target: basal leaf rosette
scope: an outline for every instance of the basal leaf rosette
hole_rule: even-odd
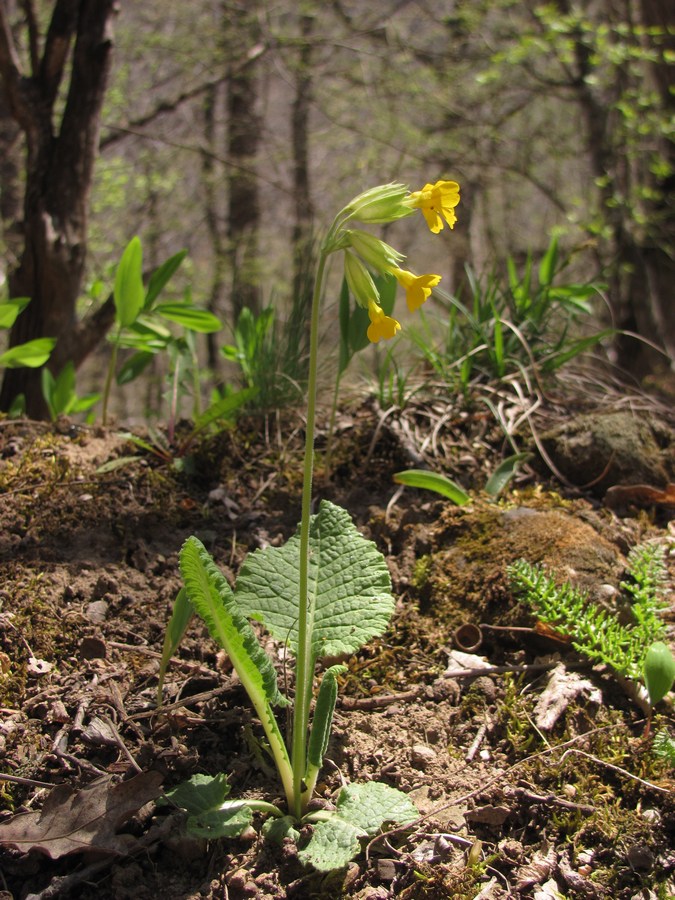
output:
[[[333,656],[357,652],[368,640],[384,631],[394,610],[390,575],[384,558],[373,543],[364,538],[354,525],[349,512],[323,499],[318,514],[311,517],[310,530],[309,596],[311,611],[312,656],[315,660],[324,655]],[[299,534],[295,534],[283,547],[257,550],[247,558],[240,571],[235,590],[237,605],[243,614],[261,621],[272,636],[288,644],[293,654],[297,653],[298,637],[298,620]]]

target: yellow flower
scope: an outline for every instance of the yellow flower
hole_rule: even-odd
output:
[[[405,288],[406,292],[406,300],[409,311],[413,312],[420,308],[426,301],[430,295],[434,287],[438,285],[441,279],[441,275],[429,274],[417,276],[413,273],[409,271],[397,268],[392,268],[391,271],[401,286]]]
[[[432,233],[439,233],[443,228],[443,217],[452,230],[457,220],[454,211],[460,199],[459,186],[455,181],[438,181],[434,184],[427,183],[420,191],[413,192],[408,196],[407,201],[413,208],[420,208]]]
[[[379,305],[372,300],[368,306],[368,313],[371,323],[367,330],[367,337],[373,343],[377,343],[382,339],[388,340],[394,337],[401,327],[399,322],[391,317],[387,316]]]

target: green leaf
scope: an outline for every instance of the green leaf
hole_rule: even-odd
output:
[[[151,309],[154,302],[183,261],[187,254],[187,250],[181,250],[167,260],[160,266],[154,270],[149,280],[147,291],[145,297],[143,308],[147,310]]]
[[[645,683],[649,697],[650,703],[653,706],[666,696],[671,689],[675,680],[675,659],[670,648],[664,643],[659,641],[652,644],[647,652],[644,663],[643,671]]]
[[[129,243],[123,253],[117,268],[113,294],[116,313],[116,320],[121,327],[127,327],[134,323],[143,306],[145,294],[142,277],[142,247],[140,239],[136,235]]]
[[[316,702],[308,748],[308,761],[311,766],[320,769],[328,746],[333,715],[338,693],[337,682],[337,676],[348,671],[347,667],[343,665],[335,665],[326,670],[322,678]]]
[[[510,456],[503,460],[500,464],[494,471],[486,483],[485,488],[486,493],[491,497],[497,497],[501,491],[505,488],[517,470],[519,464],[531,455],[528,453],[518,453]]]
[[[394,608],[390,577],[385,560],[374,544],[362,536],[345,510],[323,499],[318,514],[311,517],[309,582],[311,602],[313,609],[312,649],[314,657],[355,652],[371,638],[384,632]],[[246,559],[240,571],[235,590],[236,603],[245,615],[262,619],[270,634],[289,645],[297,653],[298,632],[299,534],[295,533],[283,547],[257,550]]]
[[[219,331],[223,326],[222,322],[211,312],[181,303],[165,303],[155,306],[154,312],[173,322],[181,325],[189,330],[201,333],[213,333]]]
[[[466,505],[470,500],[470,496],[458,485],[444,475],[423,470],[412,469],[397,473],[393,477],[395,482],[406,486],[430,490],[446,497],[459,506]]]
[[[38,338],[13,347],[0,354],[0,367],[15,368],[23,367],[36,368],[46,364],[56,343],[56,338]]]
[[[23,297],[25,298],[14,298],[0,302],[0,328],[6,329],[11,327],[14,323],[19,314],[28,304],[31,298]]]
[[[255,389],[250,388],[235,392],[219,399],[209,406],[199,417],[196,421],[194,427],[194,433],[198,432],[219,420],[232,421],[234,420],[236,412],[250,400],[256,393]]]
[[[273,818],[267,819],[263,825],[262,831],[265,839],[270,841],[274,844],[281,846],[286,838],[291,838],[295,843],[299,839],[300,833],[296,826],[296,820],[291,816],[286,815],[279,818]]]
[[[185,588],[180,588],[173,606],[172,613],[165,634],[159,670],[157,696],[157,705],[161,707],[163,683],[169,662],[179,645],[194,614],[194,610]]]
[[[349,863],[361,850],[361,838],[366,836],[364,832],[336,816],[321,822],[314,827],[314,831],[310,840],[306,847],[298,851],[298,858],[303,865],[310,865],[320,872],[330,872],[345,868]]]
[[[360,852],[362,839],[376,834],[387,823],[408,824],[419,818],[418,810],[405,794],[387,785],[377,782],[353,784],[343,788],[338,799],[335,814],[315,826],[313,834],[307,846],[298,853],[301,863],[311,865],[319,871],[328,872],[343,868]]]
[[[558,238],[554,236],[551,240],[546,252],[542,258],[539,267],[539,271],[538,275],[540,287],[548,287],[552,282],[555,275],[558,255]]]
[[[205,622],[213,638],[227,653],[249,696],[256,707],[265,702],[275,705],[288,705],[278,690],[276,673],[266,653],[260,645],[252,628],[235,600],[230,586],[200,541],[194,536],[187,539],[180,552],[180,568],[190,602]]]
[[[385,823],[408,824],[416,820],[419,816],[418,810],[406,794],[388,785],[378,782],[367,782],[360,784],[351,784],[341,790],[337,803],[337,815],[370,836],[375,835]]]
[[[192,815],[196,815],[213,809],[221,805],[230,792],[230,788],[226,773],[221,773],[215,776],[210,776],[203,774],[195,774],[187,781],[166,792],[165,797],[175,805]]]
[[[146,368],[154,357],[155,353],[143,350],[139,350],[126,360],[118,372],[116,378],[117,384],[121,386],[131,382],[137,378]]]
[[[198,774],[193,776],[186,782],[167,792],[164,796],[174,804],[187,812],[186,830],[192,835],[209,839],[239,836],[252,820],[252,812],[244,801],[226,802],[230,789],[225,773],[214,776]]]

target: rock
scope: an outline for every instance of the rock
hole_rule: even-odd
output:
[[[411,763],[416,769],[423,770],[425,769],[437,759],[437,753],[430,747],[420,744],[415,744],[411,750]]]
[[[638,418],[629,411],[615,411],[607,413],[579,416],[542,434],[541,438],[542,446],[557,470],[574,485],[581,487],[587,485],[600,496],[613,485],[646,484],[661,488],[674,478],[675,461],[666,448],[675,444],[675,436],[665,423],[656,423],[648,414]]]

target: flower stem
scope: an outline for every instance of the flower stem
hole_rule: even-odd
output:
[[[314,600],[309,593],[309,540],[314,451],[314,441],[317,389],[319,310],[327,256],[329,252],[325,242],[320,251],[312,300],[308,374],[306,431],[300,533],[298,644],[296,667],[296,679],[291,756],[293,775],[293,815],[299,819],[302,813],[307,746],[307,738],[313,676],[312,631],[314,615]]]

